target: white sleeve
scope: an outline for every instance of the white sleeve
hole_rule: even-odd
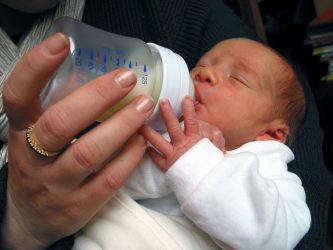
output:
[[[138,168],[134,172],[129,178],[126,183],[122,189],[125,192],[134,200],[153,198],[159,198],[171,193],[170,188],[166,185],[165,175],[153,162],[149,156],[146,153],[145,155],[139,164]]]
[[[214,239],[217,243],[222,242],[236,249],[293,249],[309,229],[311,220],[310,213],[305,201],[305,193],[300,180],[295,174],[287,171],[286,163],[282,161],[272,162],[264,173],[259,170],[259,159],[252,153],[245,152],[226,156],[207,139],[203,139],[192,148],[175,163],[166,174],[167,183],[176,195],[184,214]]]

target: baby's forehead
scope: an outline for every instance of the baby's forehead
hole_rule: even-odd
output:
[[[253,62],[255,67],[261,67],[270,71],[274,69],[279,72],[291,69],[291,67],[287,61],[280,55],[274,50],[268,46],[262,43],[246,38],[232,38],[219,42],[212,50],[216,55],[223,56],[227,54],[235,57],[242,61],[244,64],[248,64],[250,67]]]
[[[238,58],[250,61],[255,61],[258,57],[263,58],[263,54],[265,56],[264,60],[272,56],[272,61],[275,56],[272,50],[271,50],[266,46],[258,42],[249,39],[243,38],[233,38],[231,39],[223,40],[217,44],[201,57],[201,59],[211,59],[215,58],[220,57],[220,59],[227,56]]]
[[[213,48],[220,49],[222,49],[228,47],[229,49],[232,48],[236,48],[239,46],[245,46],[256,47],[260,48],[261,47],[264,49],[266,46],[263,44],[259,42],[246,38],[228,38],[230,39],[223,40],[216,44]]]
[[[267,66],[271,67],[274,65],[277,70],[281,64],[281,66],[285,64],[277,53],[272,49],[261,43],[245,38],[233,38],[222,41],[217,44],[209,51],[202,57],[202,60],[224,61],[230,58],[234,62],[240,63],[240,65],[247,65],[249,68],[254,67],[265,70]]]
[[[229,39],[223,40],[218,43],[213,47],[212,47],[210,51],[228,51],[232,52],[233,51],[237,51],[245,49],[249,52],[253,51],[265,53],[265,54],[273,56],[277,56],[277,52],[267,45],[257,41],[246,38],[231,38]]]

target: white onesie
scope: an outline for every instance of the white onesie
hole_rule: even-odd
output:
[[[276,141],[257,141],[246,143],[237,149],[224,153],[217,148],[207,139],[202,139],[174,163],[172,167],[165,173],[161,172],[153,163],[149,157],[145,156],[139,167],[122,190],[139,203],[147,213],[159,214],[164,218],[160,220],[153,217],[155,222],[172,235],[174,230],[159,222],[170,219],[170,223],[174,223],[175,218],[186,221],[185,231],[191,227],[190,232],[207,245],[197,248],[182,239],[172,238],[182,246],[178,249],[209,249],[214,248],[211,244],[210,239],[198,234],[196,226],[207,234],[223,249],[230,247],[236,249],[293,249],[309,229],[311,221],[310,213],[306,203],[304,190],[301,181],[298,176],[287,170],[287,164],[295,158],[292,151],[285,145]],[[106,236],[97,239],[91,234],[97,235],[103,220],[108,220],[101,211],[97,216],[99,222],[92,222],[94,230],[88,233],[83,230],[83,235],[79,236],[107,246],[112,240]],[[143,239],[141,243],[144,249],[155,249],[150,247],[144,248],[147,241]],[[109,219],[109,224],[116,223],[113,221]],[[117,224],[122,223],[118,219]],[[178,220],[176,227],[180,225]]]

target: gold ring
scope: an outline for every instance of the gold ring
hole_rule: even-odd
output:
[[[52,157],[57,155],[62,151],[48,151],[42,148],[38,143],[38,141],[34,135],[33,131],[34,125],[33,125],[29,127],[28,126],[26,133],[26,138],[28,143],[31,148],[35,152],[41,156],[46,157]]]

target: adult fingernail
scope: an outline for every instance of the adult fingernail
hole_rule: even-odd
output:
[[[44,45],[48,53],[52,55],[55,55],[59,53],[65,49],[68,44],[68,40],[66,36],[64,34],[60,33],[56,33],[48,38],[45,42]]]
[[[137,101],[136,99],[136,108],[139,112],[144,113],[150,112],[154,107],[154,102],[152,98],[150,97],[145,96],[141,96]]]
[[[136,76],[134,72],[132,71],[126,70],[120,70],[116,76],[115,81],[123,88],[125,88],[130,86],[136,83]]]

